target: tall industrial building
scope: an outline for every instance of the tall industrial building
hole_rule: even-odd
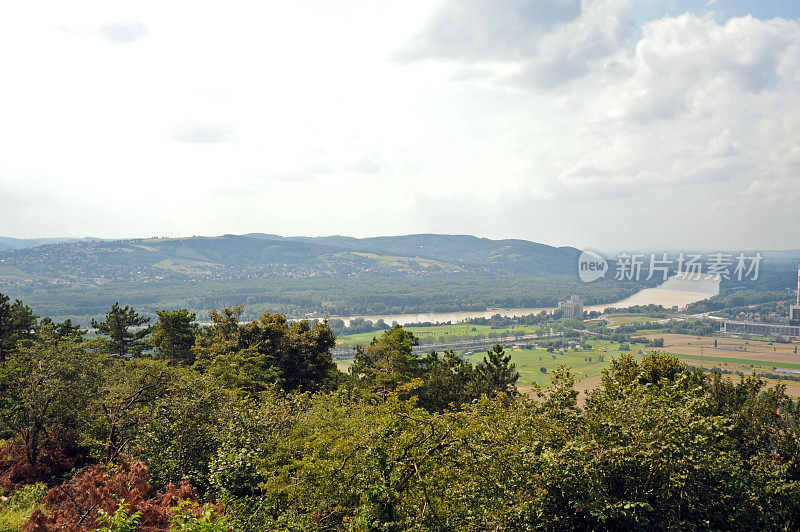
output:
[[[576,295],[572,295],[568,300],[559,302],[559,309],[562,313],[562,317],[567,318],[572,318],[583,319],[583,309],[584,307],[582,299]]]
[[[790,325],[795,326],[800,326],[800,262],[798,265],[798,276],[797,293],[797,297],[796,304],[790,307],[789,316]]]

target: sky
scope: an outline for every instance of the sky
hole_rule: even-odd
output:
[[[784,249],[800,247],[800,1],[583,0],[362,0],[270,2],[101,2],[0,2],[0,237],[168,237],[256,232],[313,236],[337,234],[367,236],[424,233],[470,234],[599,249]]]

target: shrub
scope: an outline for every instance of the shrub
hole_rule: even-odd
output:
[[[128,506],[123,500],[113,515],[109,514],[102,509],[98,510],[99,517],[96,519],[106,525],[98,529],[98,532],[136,532],[140,526],[141,516],[141,512],[128,513]]]
[[[9,497],[0,497],[0,532],[8,532],[20,530],[21,526],[28,520],[33,512],[47,492],[48,488],[45,484],[39,483],[22,487],[16,491],[11,493]]]
[[[222,532],[231,530],[227,517],[218,513],[218,508],[213,505],[207,503],[202,506],[195,502],[191,501],[182,501],[179,506],[172,510],[176,512],[171,521],[171,526],[170,530],[173,532]]]

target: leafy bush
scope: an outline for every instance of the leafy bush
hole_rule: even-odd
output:
[[[231,530],[227,517],[218,513],[217,508],[213,505],[207,503],[202,506],[195,502],[182,501],[180,505],[172,510],[176,513],[171,520],[170,532],[225,532]]]
[[[42,499],[47,494],[48,489],[45,484],[40,483],[25,486],[13,492],[8,496],[1,496],[3,492],[0,492],[0,532],[5,532],[18,531],[29,518]]]
[[[123,499],[116,511],[112,514],[107,513],[104,509],[98,509],[99,516],[96,521],[105,525],[97,529],[97,532],[137,532],[141,523],[141,512],[137,511],[132,514],[128,513],[128,506]]]

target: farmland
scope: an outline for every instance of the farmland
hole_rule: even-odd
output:
[[[705,361],[711,364],[718,362],[725,362],[743,364],[763,365],[765,369],[780,367],[796,369],[800,367],[800,355],[795,353],[795,344],[787,343],[778,343],[749,339],[738,339],[719,337],[701,337],[672,334],[655,335],[647,335],[652,338],[663,337],[665,342],[663,349],[680,357],[687,360]]]

